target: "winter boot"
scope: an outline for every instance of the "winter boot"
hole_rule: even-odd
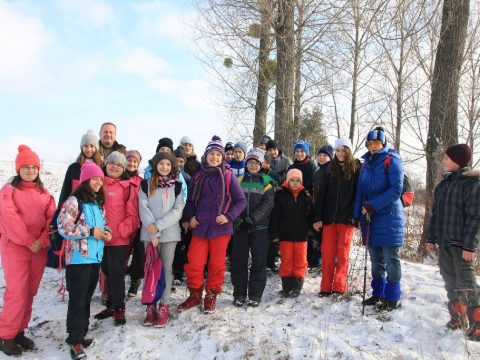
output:
[[[295,298],[299,296],[303,287],[304,281],[304,279],[302,278],[291,278],[292,284],[292,290],[289,296],[293,298]]]
[[[166,326],[170,318],[169,307],[169,305],[165,304],[160,304],[159,306],[158,317],[155,323],[155,327],[158,328],[162,328]]]
[[[292,291],[293,281],[294,278],[290,277],[283,277],[281,278],[282,284],[282,289],[280,293],[281,293],[282,297],[288,297]]]
[[[7,355],[12,356],[20,356],[22,353],[22,349],[16,342],[14,338],[10,339],[0,339],[1,350]]]
[[[158,316],[157,311],[157,304],[149,304],[146,310],[147,314],[145,319],[143,325],[147,327],[150,326],[154,325],[154,324],[156,321]]]
[[[377,279],[372,279],[371,283],[372,291],[372,295],[370,298],[366,299],[362,302],[363,305],[368,306],[374,306],[383,301],[385,294],[386,281],[385,278],[379,278]]]
[[[121,326],[126,324],[125,312],[125,308],[123,307],[119,307],[121,308],[116,308],[113,313],[114,325],[117,326]]]
[[[87,357],[85,351],[84,353],[83,346],[79,343],[77,344],[70,345],[70,351],[71,357],[73,360],[77,360],[84,359]]]
[[[332,295],[332,292],[322,291],[321,290],[318,294],[318,296],[322,298],[324,297],[328,297]]]
[[[243,304],[244,306],[246,300],[245,297],[235,297],[233,301],[233,305],[237,307],[243,307]]]
[[[383,298],[382,298],[378,296],[372,295],[372,296],[368,298],[363,301],[362,302],[363,305],[368,306],[374,306],[383,301]]]
[[[24,331],[22,331],[18,333],[15,338],[15,343],[19,345],[24,350],[29,351],[34,350],[35,346],[34,341],[27,337],[25,335]]]
[[[204,300],[204,313],[208,314],[213,313],[216,311],[216,301],[217,295],[222,291],[219,289],[207,289],[206,292]]]
[[[109,301],[107,300],[105,304],[106,308],[100,312],[95,315],[94,314],[94,318],[98,320],[102,320],[113,316],[114,312]]]
[[[470,326],[466,334],[467,341],[468,340],[473,341],[480,342],[480,307],[476,307],[469,311],[468,318],[469,318]]]
[[[83,338],[81,342],[81,344],[83,348],[87,348],[92,344],[94,340],[91,338]]]
[[[385,295],[384,300],[376,305],[376,310],[380,312],[387,311],[391,311],[400,307],[401,305],[400,301],[401,291],[400,283],[387,282],[385,286]]]
[[[200,305],[202,300],[203,287],[195,289],[189,287],[190,294],[189,296],[184,302],[177,306],[177,310],[178,312],[182,312],[194,307]]]
[[[131,297],[135,297],[137,294],[141,281],[140,279],[135,279],[131,278],[129,290],[128,288],[128,296]]]
[[[468,328],[467,313],[467,309],[466,305],[462,304],[460,300],[457,300],[448,302],[448,310],[451,317],[450,321],[447,322],[446,327],[451,330],[464,329]]]
[[[389,301],[385,300],[380,302],[376,305],[376,311],[381,312],[388,312],[392,311],[401,307],[401,302],[399,301]]]
[[[258,307],[261,301],[260,299],[255,299],[256,298],[252,299],[248,299],[247,304],[250,307]]]

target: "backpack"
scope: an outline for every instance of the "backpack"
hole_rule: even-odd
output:
[[[142,191],[147,195],[147,197],[149,196],[148,191],[148,179],[143,179],[140,184],[141,186]],[[174,185],[175,187],[174,192],[176,198],[181,192],[182,190],[182,183],[178,181],[176,181]]]
[[[144,283],[142,293],[142,304],[147,305],[158,302],[161,297],[166,286],[165,277],[165,273],[159,252],[158,247],[153,247],[152,242],[147,245],[144,272]]]

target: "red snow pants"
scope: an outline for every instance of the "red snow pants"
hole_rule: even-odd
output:
[[[307,259],[307,241],[296,242],[280,240],[280,253],[281,261],[279,271],[280,277],[287,277],[304,278],[305,276],[308,264]]]

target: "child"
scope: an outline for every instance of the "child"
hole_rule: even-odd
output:
[[[105,190],[105,205],[107,221],[112,231],[112,241],[106,244],[101,266],[102,272],[105,276],[108,298],[105,309],[94,316],[98,320],[104,319],[113,315],[115,326],[124,325],[126,321],[125,316],[125,282],[126,266],[133,233],[137,230],[140,224],[138,209],[138,189],[125,172],[127,160],[122,153],[114,151],[105,160],[106,165]]]
[[[227,142],[227,143],[225,146],[225,153],[226,161],[229,165],[233,158],[234,149],[233,145],[235,145],[231,142]]]
[[[310,156],[309,145],[306,141],[302,140],[298,140],[294,145],[294,161],[292,165],[287,169],[297,169],[301,171],[303,178],[303,185],[308,192],[312,195],[313,189],[313,175],[316,169],[315,163],[311,160]]]
[[[192,238],[188,253],[188,262],[185,267],[190,296],[176,308],[180,312],[184,311],[200,304],[201,302],[204,283],[204,270],[206,263],[208,267],[208,275],[206,285],[206,293],[204,301],[204,309],[205,313],[215,312],[216,297],[221,292],[224,278],[226,249],[233,231],[233,222],[244,209],[246,204],[245,196],[238,182],[227,168],[224,149],[219,136],[214,136],[206,147],[202,162],[202,170],[192,180],[191,192],[189,191],[184,217],[189,219],[192,230]]]
[[[158,247],[165,273],[165,289],[162,295],[158,309],[156,303],[148,304],[147,313],[144,323],[145,326],[165,327],[170,319],[169,309],[170,301],[170,293],[173,281],[172,267],[176,245],[181,239],[179,222],[182,216],[184,205],[183,197],[180,191],[181,183],[177,181],[178,168],[176,158],[172,153],[158,152],[151,161],[153,170],[152,177],[147,181],[148,186],[147,193],[140,191],[140,218],[142,223],[141,240],[145,243],[152,243],[153,247]],[[174,192],[178,186],[178,195]]]
[[[264,174],[269,176],[274,182],[274,189],[275,191],[279,189],[281,184],[280,178],[277,173],[274,172],[271,166],[272,160],[272,156],[268,154],[264,154],[264,161],[262,164],[262,171]]]
[[[270,232],[275,241],[280,241],[280,252],[281,260],[279,272],[282,280],[282,296],[298,297],[303,287],[305,273],[307,269],[307,236],[309,228],[311,225],[309,219],[312,207],[312,201],[310,196],[306,191],[302,184],[302,174],[300,170],[296,169],[292,169],[287,172],[286,180],[282,185],[282,189],[275,193],[275,203],[273,211],[271,215]]]
[[[233,173],[237,178],[243,175],[245,167],[245,159],[247,151],[247,145],[246,143],[242,141],[238,141],[234,146],[233,157],[229,164],[231,169]]]
[[[472,152],[469,146],[465,144],[458,144],[448,147],[443,158],[442,167],[445,172],[443,179],[436,187],[434,201],[429,225],[427,251],[435,251],[435,245],[438,244],[440,272],[444,280],[449,302],[447,306],[452,319],[445,325],[451,330],[460,329],[467,325],[467,317],[470,326],[466,333],[466,339],[474,341],[480,341],[480,288],[476,280],[475,274],[474,255],[479,243],[480,225],[480,175],[478,171],[473,171],[467,166],[471,163]]]
[[[330,296],[332,292],[338,295],[343,295],[347,289],[347,277],[350,247],[355,228],[353,224],[353,207],[360,166],[360,162],[354,158],[351,149],[350,139],[341,138],[335,140],[335,156],[329,169],[320,183],[316,209],[316,213],[313,226],[316,231],[323,229],[322,250],[322,277],[319,297]]]
[[[64,203],[58,217],[58,229],[60,233],[66,239],[66,282],[69,293],[69,300],[66,320],[68,337],[65,342],[70,345],[70,352],[73,359],[81,359],[86,357],[83,348],[89,346],[93,340],[85,337],[88,330],[90,311],[90,303],[99,278],[100,263],[103,257],[104,241],[111,241],[111,231],[106,226],[104,206],[105,200],[103,185],[104,175],[100,167],[87,160],[81,167],[80,184],[73,193]]]
[[[192,178],[195,173],[201,169],[201,165],[197,159],[194,149],[193,141],[189,136],[185,136],[180,139],[180,145],[184,148],[186,155],[187,159],[184,168],[185,172],[189,174]]]
[[[234,289],[233,295],[234,299],[233,305],[240,307],[245,303],[248,289],[248,305],[256,307],[260,303],[266,283],[266,264],[269,241],[268,227],[271,213],[274,203],[273,180],[260,171],[264,158],[264,152],[260,149],[251,149],[247,155],[246,160],[246,168],[244,176],[239,178],[240,185],[247,200],[247,207],[237,219],[236,226],[232,242],[231,265],[231,276]],[[250,252],[251,258],[250,275],[248,265]]]
[[[0,348],[7,355],[21,355],[23,350],[33,350],[35,346],[34,342],[25,336],[25,330],[28,326],[31,317],[33,299],[37,292],[47,262],[47,249],[49,245],[49,226],[55,210],[55,202],[53,198],[45,188],[39,176],[40,164],[40,158],[27,145],[20,145],[15,162],[16,176],[0,190],[0,248],[1,262],[5,279],[5,285],[2,310],[0,314]]]

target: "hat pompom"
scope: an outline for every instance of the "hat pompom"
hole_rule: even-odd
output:
[[[212,141],[222,141],[222,140],[219,136],[215,135],[212,137]]]
[[[18,153],[25,151],[29,151],[32,149],[29,146],[25,145],[21,144],[23,145],[19,145],[18,148]]]

